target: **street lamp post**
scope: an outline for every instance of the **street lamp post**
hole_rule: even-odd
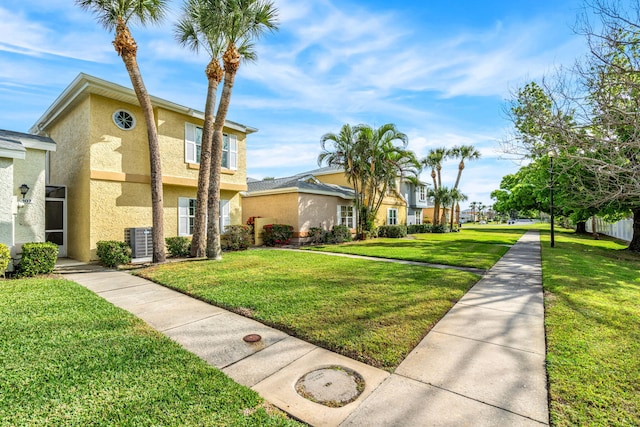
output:
[[[550,161],[550,247],[555,248],[554,217],[554,189],[553,160],[555,156],[555,152],[550,150],[548,154]]]

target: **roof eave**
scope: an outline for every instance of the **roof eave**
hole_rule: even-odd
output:
[[[137,105],[138,101],[136,96],[134,90],[84,73],[80,73],[44,113],[29,130],[30,133],[41,135],[45,133],[45,129],[53,122],[68,108],[80,99],[86,94],[110,94],[115,98],[131,104]],[[204,113],[200,111],[174,103],[170,101],[153,96],[149,96],[154,107],[158,107],[204,120]],[[256,133],[258,129],[227,120],[224,125],[227,127],[247,134]]]

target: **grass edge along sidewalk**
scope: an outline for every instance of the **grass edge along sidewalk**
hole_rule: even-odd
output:
[[[338,253],[436,264],[476,268],[487,270],[493,266],[518,240],[527,230],[540,228],[542,224],[534,224],[530,226],[500,225],[476,225],[468,224],[457,233],[428,233],[411,235],[401,239],[393,238],[380,238],[356,241],[340,244],[323,244],[303,247],[302,249],[312,251]]]
[[[595,426],[640,426],[640,305],[637,300],[640,293],[640,255],[625,250],[626,245],[608,238],[594,241],[590,235],[579,235],[561,230],[556,235],[556,248],[549,248],[549,233],[542,233],[543,282],[545,293],[545,322],[547,345],[547,370],[549,382],[551,424],[557,427],[584,425]]]
[[[0,425],[182,425],[187,426],[212,425],[289,426],[300,425],[266,402],[253,391],[236,383],[219,371],[151,328],[139,319],[73,282],[51,278],[0,280]]]
[[[379,368],[393,370],[422,339],[426,334],[481,276],[451,269],[441,270],[419,266],[380,262],[312,253],[257,249],[250,251],[227,253],[221,261],[202,261],[155,266],[135,272],[140,276],[221,307],[246,316],[316,345]]]

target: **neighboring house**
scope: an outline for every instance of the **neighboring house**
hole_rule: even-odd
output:
[[[290,225],[294,227],[294,243],[304,241],[311,227],[319,227],[325,230],[331,230],[334,225],[346,225],[355,232],[356,224],[356,219],[353,205],[354,193],[352,189],[347,187],[333,184],[323,183],[311,173],[305,173],[290,177],[274,179],[267,179],[260,181],[252,180],[248,181],[248,191],[243,193],[242,204],[242,214],[244,224],[252,217],[272,218],[279,223]]]
[[[408,204],[407,211],[406,225],[421,224],[431,221],[433,213],[433,199],[428,196],[428,184],[418,181],[417,183],[409,180],[404,180],[401,184],[401,193]]]
[[[5,130],[0,130],[0,243],[9,247],[13,259],[21,252],[21,244],[31,242],[43,242],[47,237],[45,218],[45,200],[47,195],[45,166],[46,153],[56,151],[56,145],[51,138],[43,137]],[[10,263],[9,270],[14,269]]]
[[[303,239],[311,227],[320,227],[328,231],[335,225],[347,225],[355,232],[357,219],[354,207],[354,191],[347,180],[343,170],[335,167],[324,167],[289,177],[248,182],[248,192],[243,194],[243,222],[252,217],[272,218],[294,227],[294,238]],[[422,223],[422,208],[429,205],[424,186],[407,183],[400,188],[400,179],[398,179],[398,188],[389,189],[378,212],[376,219],[376,226],[387,225],[401,225]],[[406,192],[405,197],[400,191]]]
[[[400,178],[396,183],[397,188],[389,188],[384,198],[376,217],[375,226],[388,225],[406,225],[408,214],[408,204],[404,197],[400,192]],[[346,177],[343,169],[329,166],[314,170],[306,173],[311,174],[321,182],[338,185],[352,188]]]
[[[460,212],[460,221],[461,223],[474,222],[477,212],[475,212],[471,209],[465,209]]]
[[[49,156],[49,182],[66,188],[66,211],[68,215],[65,227],[67,256],[83,261],[96,260],[96,242],[103,240],[125,240],[125,229],[152,227],[149,156],[145,121],[133,90],[89,75],[80,74],[53,103],[31,129],[32,133],[49,136],[57,142],[57,151]],[[159,138],[162,168],[165,236],[191,235],[195,210],[203,113],[156,97],[151,97]],[[246,191],[246,136],[257,129],[228,121],[225,125],[223,163],[221,182],[221,226],[241,223],[240,191]]]

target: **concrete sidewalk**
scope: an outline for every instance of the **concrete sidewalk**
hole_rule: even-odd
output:
[[[131,312],[239,382],[254,389],[270,402],[297,418],[314,426],[529,426],[548,425],[540,250],[538,232],[528,232],[507,253],[443,318],[392,374],[315,346],[249,319],[213,306],[124,272],[85,269],[83,273],[68,272],[65,277],[83,285],[114,304]],[[356,372],[365,380],[365,388],[357,399],[341,408],[330,408],[303,398],[295,391],[296,382],[307,373],[338,365]],[[243,338],[251,334],[259,334],[262,338],[258,343],[246,343]],[[322,387],[335,387],[338,394],[340,386],[328,382]]]

